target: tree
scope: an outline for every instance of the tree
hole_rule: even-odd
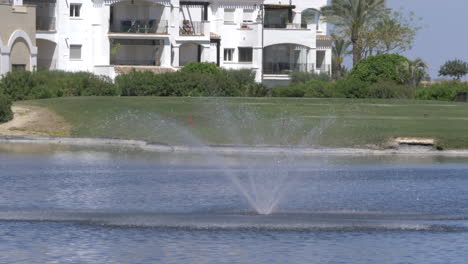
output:
[[[325,19],[339,27],[346,29],[350,34],[350,39],[353,46],[353,65],[357,64],[361,58],[362,48],[360,44],[360,39],[363,29],[373,20],[385,11],[385,0],[332,0],[331,5],[323,7],[321,10],[322,14],[327,18]]]
[[[421,81],[427,78],[427,72],[426,72],[428,67],[426,63],[420,58],[416,58],[415,60],[410,60],[402,64],[401,71],[402,69],[402,76],[406,76],[407,80],[406,82],[410,85],[415,88],[419,85]]]
[[[439,71],[439,76],[450,76],[457,80],[459,80],[468,73],[468,63],[463,61],[459,59],[454,59],[456,60],[451,60],[447,61],[444,65],[442,65]]]
[[[332,54],[332,58],[333,70],[334,78],[338,80],[342,78],[344,70],[345,70],[342,64],[343,64],[345,57],[350,54],[349,47],[351,44],[350,42],[339,37],[335,35],[332,35],[333,39]]]
[[[414,13],[410,13],[406,17],[403,13],[394,11],[387,11],[369,24],[363,29],[361,37],[362,57],[365,57],[383,53],[401,53],[411,48],[415,38],[416,34],[421,28],[414,17]]]

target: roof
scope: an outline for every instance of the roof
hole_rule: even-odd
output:
[[[328,41],[332,41],[335,40],[331,37],[327,35],[317,35],[316,38],[317,40]]]

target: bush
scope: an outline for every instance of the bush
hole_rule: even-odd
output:
[[[326,73],[321,73],[319,74],[315,73],[303,72],[293,72],[291,75],[291,83],[304,83],[306,82],[315,80],[328,82],[331,81],[331,77]]]
[[[131,71],[130,73],[119,75],[115,81],[118,88],[123,96],[208,96],[241,96],[240,86],[232,79],[222,72],[208,74],[204,74],[182,71],[172,73],[156,74],[149,72],[143,72]]]
[[[255,72],[249,69],[240,69],[236,70],[232,69],[226,69],[222,71],[230,78],[242,86],[246,85],[255,84],[256,82],[255,80],[256,74]]]
[[[0,123],[9,121],[10,120],[13,118],[13,113],[11,109],[12,101],[6,96],[0,93]]]
[[[352,79],[347,79],[345,80],[341,80],[336,82],[335,85],[335,93],[339,96],[337,97],[354,98],[365,98],[369,97],[369,83],[358,80]]]
[[[414,89],[406,85],[401,85],[396,83],[392,81],[380,81],[373,84],[368,87],[368,97],[373,98],[389,99],[394,98],[402,99],[405,98],[413,98]]]
[[[296,85],[285,85],[287,86],[281,85],[277,85],[273,90],[273,96],[278,97],[304,97],[304,96],[306,92],[304,88],[304,87]]]
[[[426,87],[417,89],[415,93],[415,98],[423,100],[436,100],[451,101],[455,99],[457,93],[468,92],[468,84],[455,81],[447,81],[439,83],[433,84]]]
[[[0,89],[13,100],[41,99],[46,98],[66,96],[88,96],[119,95],[118,91],[109,78],[92,74],[87,72],[77,72],[77,73],[58,71],[42,71],[36,72],[18,71],[16,72],[9,72],[0,82]]]
[[[193,62],[191,62],[187,64],[181,69],[181,72],[186,73],[200,73],[213,74],[217,74],[221,72],[221,71],[222,70],[215,65],[216,64],[203,62],[204,63]]]
[[[314,80],[316,81],[310,81],[306,83],[302,84],[306,92],[305,93],[305,97],[330,98],[328,97],[339,97],[335,90],[335,86],[333,83],[322,81]]]
[[[246,85],[242,86],[241,95],[241,96],[248,97],[262,97],[271,96],[272,92],[272,90],[268,87],[262,84],[258,83],[253,83]]]
[[[379,54],[381,55],[371,56],[360,61],[352,70],[349,77],[353,79],[359,80],[365,82],[374,83],[382,80],[387,81],[394,81],[398,83],[403,84],[408,78],[408,72],[404,71],[402,66],[410,61],[408,59],[402,56],[394,54]]]

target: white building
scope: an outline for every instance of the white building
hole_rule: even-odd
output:
[[[183,0],[25,0],[24,4],[33,4],[37,6],[37,27],[38,67],[71,71],[88,71],[113,77],[129,68],[145,68],[157,72],[174,70],[190,62],[213,62],[222,67],[234,69],[247,68],[255,70],[257,74],[257,80],[266,82],[287,80],[290,71],[324,72],[331,73],[331,39],[326,36],[326,24],[319,19],[316,10],[327,4],[326,0]]]

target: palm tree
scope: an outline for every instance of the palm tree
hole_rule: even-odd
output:
[[[407,72],[408,76],[408,82],[412,87],[416,88],[422,80],[426,77],[427,73],[426,71],[428,68],[427,64],[420,58],[416,58],[415,60],[411,61],[409,61],[403,65],[403,69]]]
[[[348,41],[338,37],[334,35],[332,35],[333,39],[334,39],[332,49],[333,61],[335,74],[335,78],[337,79],[341,79],[342,77],[343,68],[342,65],[346,56],[350,54],[349,47],[352,43]]]
[[[332,0],[331,5],[323,7],[321,11],[327,20],[339,27],[343,28],[351,34],[351,42],[353,46],[353,65],[356,65],[360,61],[362,49],[359,41],[361,32],[365,26],[375,18],[382,14],[386,10],[385,6],[386,0]]]

